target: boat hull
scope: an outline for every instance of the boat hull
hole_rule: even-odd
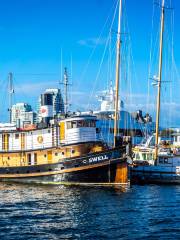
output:
[[[59,184],[97,184],[127,184],[127,161],[124,155],[124,148],[119,149],[111,150],[103,152],[90,154],[87,156],[79,158],[72,158],[53,164],[48,164],[18,167],[0,168],[0,181],[7,181],[23,183],[28,183]]]
[[[131,183],[134,184],[132,183],[139,184],[137,183],[144,184],[150,184],[148,183],[157,184],[180,184],[180,173],[176,171],[176,168],[170,167],[163,168],[156,166],[137,166],[135,167],[130,167],[130,175]]]

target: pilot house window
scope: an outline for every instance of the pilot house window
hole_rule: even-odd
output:
[[[67,122],[67,129],[77,128],[86,127],[91,127],[95,128],[96,126],[96,121],[94,120],[79,120],[77,121],[71,121]]]

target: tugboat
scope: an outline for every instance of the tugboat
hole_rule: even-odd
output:
[[[116,95],[114,137],[114,147],[110,149],[98,138],[98,133],[96,125],[96,116],[73,116],[67,117],[58,121],[50,121],[49,115],[52,110],[49,104],[48,93],[43,100],[41,98],[42,104],[41,108],[42,116],[42,122],[46,123],[46,127],[42,125],[40,129],[15,129],[10,127],[0,131],[0,181],[10,181],[28,183],[50,183],[73,184],[128,184],[126,144],[122,144],[118,146],[117,126],[118,112],[118,98],[120,51],[120,26],[122,1],[120,0],[119,7],[119,16],[117,40],[116,79]]]
[[[11,181],[29,183],[29,182],[44,183],[51,183],[51,182],[79,184],[86,183],[94,183],[98,184],[103,183],[127,183],[126,147],[125,146],[109,149],[107,147],[102,141],[98,140],[98,135],[96,127],[96,116],[75,116],[62,120],[57,124],[48,127],[48,128],[23,131],[13,130],[3,130],[0,134],[0,181]]]

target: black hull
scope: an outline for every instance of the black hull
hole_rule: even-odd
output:
[[[124,157],[124,148],[97,153],[91,154],[85,157],[80,158],[68,159],[58,163],[54,164],[37,165],[31,166],[22,167],[0,168],[0,181],[7,181],[23,183],[31,183],[54,184],[73,184],[77,185],[86,184],[126,184],[127,181],[122,181],[118,180],[117,175],[117,169],[120,168],[127,172],[127,164],[126,157]]]
[[[132,168],[131,167],[129,171],[130,173],[130,180],[131,184],[167,184],[180,184],[180,176],[174,173],[175,172],[170,173],[164,172],[166,173],[153,172],[137,171]]]
[[[160,178],[162,179],[156,178],[151,179],[153,178],[134,177],[135,176],[131,177],[130,183],[133,184],[140,185],[153,184],[162,185],[160,184],[165,185],[180,185],[180,178],[172,178],[166,179]]]
[[[46,176],[42,176],[19,178],[5,178],[0,180],[3,181],[8,181],[15,182],[24,183],[55,184],[61,184],[70,185],[68,184],[76,185],[93,184],[97,185],[102,184],[111,184],[115,183],[116,171],[117,167],[117,163],[109,165],[107,165],[93,168],[79,171],[74,171],[66,173],[60,173]]]

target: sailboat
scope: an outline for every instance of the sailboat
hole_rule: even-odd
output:
[[[160,39],[159,62],[159,68],[158,77],[156,78],[158,89],[157,99],[156,120],[156,131],[155,136],[151,136],[146,143],[140,146],[135,147],[133,151],[134,153],[133,164],[131,168],[131,181],[134,183],[176,183],[180,184],[180,154],[178,149],[179,137],[174,135],[174,141],[172,146],[167,141],[160,145],[159,138],[159,127],[160,111],[161,87],[162,71],[163,49],[164,20],[165,4],[165,0],[162,0],[161,23]]]
[[[97,121],[96,116],[90,115],[76,115],[64,118],[57,121],[50,121],[49,113],[52,111],[51,106],[52,99],[47,92],[41,98],[42,123],[46,123],[47,127],[43,127],[36,129],[26,130],[7,128],[0,132],[0,181],[7,181],[25,183],[46,183],[73,184],[77,185],[86,184],[95,184],[99,185],[108,184],[128,184],[127,163],[127,143],[118,145],[117,136],[117,126],[118,104],[116,104],[115,119],[115,123],[114,146],[110,149],[103,141],[99,139],[96,125]],[[122,5],[122,0],[119,1],[119,17],[118,22],[116,72],[116,102],[118,102],[119,73],[120,57],[120,32]]]

